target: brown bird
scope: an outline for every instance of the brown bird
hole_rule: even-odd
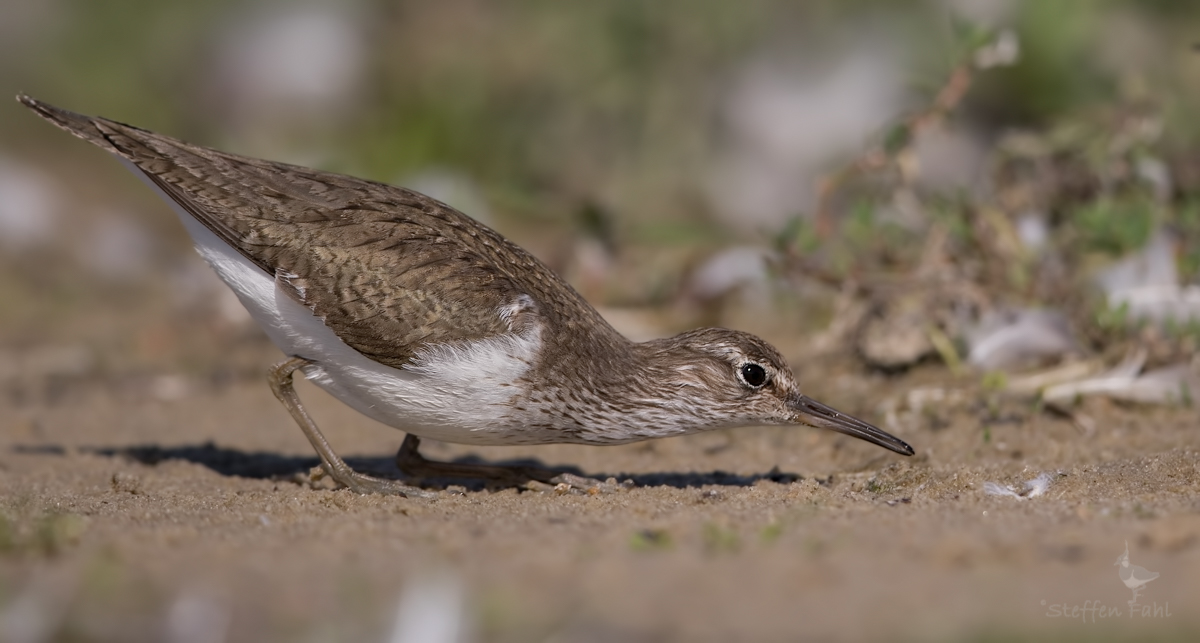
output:
[[[482,224],[440,202],[407,189],[332,173],[219,152],[102,118],[84,116],[20,95],[18,100],[55,125],[114,154],[174,207],[199,251],[288,358],[270,370],[269,384],[318,452],[324,469],[336,482],[360,493],[422,494],[412,486],[355,472],[336,454],[303,407],[291,384],[295,370],[362,414],[408,433],[396,461],[409,474],[506,476],[512,469],[429,462],[418,455],[419,436],[450,442],[486,445],[567,443],[609,445],[738,426],[811,424],[845,433],[908,456],[915,452],[908,444],[867,423],[805,397],[780,352],[758,337],[734,330],[707,328],[644,343],[632,343],[616,331],[570,286],[535,257]],[[516,475],[545,479],[544,472],[521,470]]]

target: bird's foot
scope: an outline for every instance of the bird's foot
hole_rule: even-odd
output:
[[[394,480],[378,478],[356,472],[339,457],[302,405],[293,385],[293,373],[313,363],[305,358],[293,356],[271,368],[268,374],[268,380],[273,392],[289,412],[316,451],[321,461],[321,470],[339,485],[360,494],[373,494],[398,495],[410,498],[429,498],[438,495]],[[310,483],[320,478],[310,476]]]
[[[360,494],[373,494],[398,495],[410,498],[429,498],[438,495],[394,480],[374,477],[356,472],[338,456],[300,402],[293,385],[293,374],[313,362],[300,357],[291,357],[269,369],[268,380],[273,392],[293,417],[316,451],[321,461],[321,471],[339,485]],[[310,483],[319,480],[321,476],[310,476]]]
[[[363,495],[371,494],[396,495],[408,498],[434,498],[439,495],[435,492],[423,489],[396,480],[374,477],[351,470],[343,471],[334,474],[329,472],[322,465],[312,468],[308,476],[310,484],[318,482],[327,477],[339,486]]]

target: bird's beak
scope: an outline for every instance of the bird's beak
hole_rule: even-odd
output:
[[[864,440],[903,455],[910,456],[915,453],[914,449],[903,441],[868,423],[843,413],[803,395],[797,395],[789,399],[788,405],[797,415],[796,421],[818,427],[832,430]]]

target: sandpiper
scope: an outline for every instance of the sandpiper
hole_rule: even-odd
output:
[[[430,462],[418,455],[419,436],[455,443],[498,445],[564,443],[611,445],[738,426],[807,424],[832,429],[909,456],[915,452],[905,441],[805,396],[780,352],[758,337],[734,330],[707,328],[644,343],[632,343],[611,327],[575,290],[535,257],[489,228],[446,205],[411,190],[337,174],[219,152],[106,119],[76,114],[19,94],[18,100],[55,125],[112,153],[173,206],[202,255],[287,357],[268,372],[269,384],[318,453],[324,470],[338,483],[360,493],[420,494],[416,487],[355,472],[335,452],[303,407],[291,383],[296,371],[360,413],[408,433],[396,461],[408,474],[499,475],[502,468]]]

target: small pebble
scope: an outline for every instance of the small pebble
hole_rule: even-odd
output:
[[[141,493],[141,480],[138,475],[121,471],[113,474],[111,478],[111,486],[113,491],[118,492],[122,492],[136,495]]]

